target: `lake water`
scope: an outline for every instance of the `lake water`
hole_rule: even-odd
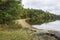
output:
[[[46,23],[39,25],[33,25],[33,27],[40,29],[50,30],[59,31],[60,31],[60,21],[58,20],[57,20],[53,22]]]

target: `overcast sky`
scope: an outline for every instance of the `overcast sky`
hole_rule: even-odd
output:
[[[57,14],[59,15],[60,13],[60,0],[22,0],[22,4],[24,5],[24,8],[32,8],[37,9],[41,9],[45,11],[47,10],[48,11],[52,13]]]

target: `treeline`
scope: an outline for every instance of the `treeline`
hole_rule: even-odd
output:
[[[48,22],[55,21],[55,20],[60,18],[60,16],[58,16],[49,12],[46,11],[46,12],[42,10],[34,9],[27,9],[23,8],[22,3],[21,5],[21,0],[16,1],[18,0],[0,0],[0,24],[3,24],[12,22],[13,20],[20,19],[30,18],[30,19],[26,21],[29,22],[31,24],[40,24]]]
[[[26,21],[29,22],[31,24],[40,24],[50,22],[55,21],[57,19],[57,15],[51,13],[46,11],[46,12],[42,10],[34,9],[22,9],[25,10],[22,14],[23,16],[20,17],[25,18],[29,18],[31,19]]]
[[[21,8],[22,10],[21,1],[22,0],[16,1],[18,0],[0,0],[0,24],[6,24],[4,23],[8,24],[14,20],[15,20],[20,18],[20,14],[19,16],[20,12]]]
[[[56,18],[58,20],[60,20],[60,15],[57,15]]]

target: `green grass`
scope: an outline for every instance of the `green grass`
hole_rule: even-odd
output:
[[[31,31],[23,29],[19,29],[21,30],[9,31],[0,31],[0,40],[32,40],[33,39],[33,35]]]
[[[33,40],[33,36],[34,36],[32,32],[32,31],[29,30],[24,28],[20,28],[22,27],[14,24],[15,25],[8,25],[4,24],[6,25],[0,25],[0,40]]]

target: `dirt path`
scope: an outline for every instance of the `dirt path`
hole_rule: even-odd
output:
[[[34,36],[33,40],[57,40],[54,36],[46,35],[46,34],[41,32],[42,34],[41,36],[40,33],[36,32],[37,33],[40,35],[35,34],[35,38]],[[37,31],[37,29],[35,29],[31,26],[33,25],[31,25],[25,21],[28,19],[20,19],[15,21],[22,26],[24,28],[28,28],[33,31],[35,31],[33,32]],[[45,30],[43,31],[47,33]],[[38,30],[40,31],[41,31],[43,30]]]
[[[17,23],[21,25],[22,27],[27,28],[31,27],[31,25],[25,21],[28,19],[20,19],[16,21],[18,22]]]

